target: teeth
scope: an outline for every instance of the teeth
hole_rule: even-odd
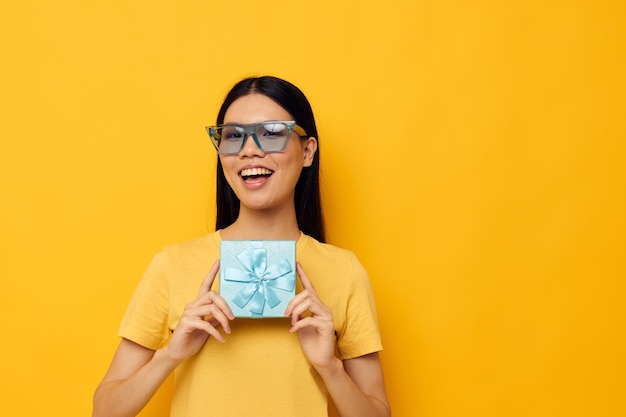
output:
[[[241,176],[247,177],[245,176],[269,175],[272,174],[272,171],[268,169],[264,168],[251,168],[249,169],[245,169],[241,171]]]

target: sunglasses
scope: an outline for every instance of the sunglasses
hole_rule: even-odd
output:
[[[247,138],[251,135],[256,145],[264,153],[275,153],[284,151],[293,132],[302,137],[307,137],[305,130],[299,126],[293,121],[267,121],[262,123],[250,124],[224,124],[215,126],[205,127],[215,148],[220,155],[234,155],[239,154],[245,145]]]

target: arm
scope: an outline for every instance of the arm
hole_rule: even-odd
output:
[[[122,339],[108,371],[95,392],[93,406],[93,417],[129,417],[134,416],[141,411],[164,381],[178,365],[197,353],[205,343],[210,335],[221,342],[226,341],[216,327],[221,326],[226,333],[230,333],[229,320],[235,318],[226,302],[215,292],[210,290],[219,267],[219,261],[214,264],[201,286],[197,298],[186,306],[182,316],[168,344],[162,349],[154,351],[126,339]]]
[[[297,264],[297,270],[304,288],[289,304],[285,312],[286,316],[292,315],[292,325],[291,332],[298,332],[302,349],[307,358],[321,376],[341,417],[389,417],[391,413],[386,394],[381,363],[377,353],[373,353],[356,358],[343,361],[336,357],[334,349],[335,341],[334,328],[331,310],[321,302],[311,282],[304,272],[300,264]],[[302,315],[307,313],[311,313],[306,317]]]
[[[104,416],[110,417],[119,416],[134,416],[139,413],[152,397],[157,390],[177,365],[165,355],[163,350],[155,351],[144,347],[126,339],[122,339],[107,373],[95,392],[93,406],[93,417]]]
[[[328,369],[317,369],[322,377],[341,417],[360,416],[372,416],[389,417],[391,413],[385,389],[381,363],[377,352],[341,362],[338,358]]]

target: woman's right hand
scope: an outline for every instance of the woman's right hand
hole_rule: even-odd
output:
[[[150,400],[161,385],[176,367],[199,351],[211,335],[223,343],[224,339],[217,328],[221,326],[226,333],[230,333],[229,321],[235,318],[225,300],[217,293],[210,290],[219,269],[219,261],[216,261],[201,285],[197,298],[186,306],[177,326],[165,348],[155,351],[127,339],[122,339],[107,373],[99,385],[94,396],[94,407],[93,416],[136,416]]]
[[[177,326],[169,342],[165,347],[164,351],[170,359],[176,363],[181,363],[197,353],[207,341],[208,337],[212,336],[220,342],[225,342],[224,338],[217,328],[221,326],[225,333],[230,334],[229,321],[234,319],[234,315],[225,300],[217,292],[210,290],[219,269],[219,260],[214,264],[201,285],[197,298],[186,306]]]

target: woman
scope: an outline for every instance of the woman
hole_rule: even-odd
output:
[[[327,396],[331,397],[340,416],[390,416],[378,352],[382,349],[376,319],[375,306],[367,274],[353,253],[323,243],[324,232],[319,189],[319,145],[313,113],[305,95],[292,84],[272,76],[241,80],[228,94],[219,112],[216,126],[207,129],[218,152],[216,232],[195,240],[166,248],[153,259],[131,300],[120,329],[121,341],[109,369],[94,395],[94,416],[134,416],[143,408],[168,376],[175,371],[176,383],[171,412],[171,416],[327,416]],[[295,296],[284,311],[285,319],[235,319],[228,303],[220,296],[215,279],[219,269],[219,249],[221,240],[296,240],[298,284]]]

